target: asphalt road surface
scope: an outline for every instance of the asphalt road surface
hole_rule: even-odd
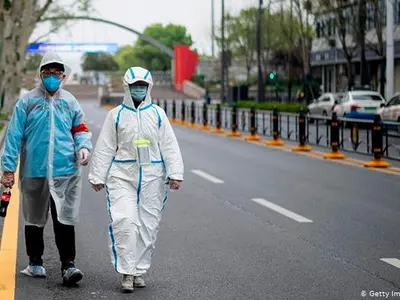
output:
[[[50,221],[45,232],[46,249],[44,259],[48,274],[46,279],[26,278],[18,272],[27,265],[21,219],[19,228],[16,270],[15,300],[149,299],[261,299],[281,300],[286,299],[347,300],[372,298],[373,292],[388,292],[391,299],[400,298],[392,295],[400,290],[400,235],[398,230],[400,223],[399,181],[400,169],[385,173],[321,159],[315,154],[301,155],[235,139],[230,139],[194,129],[174,126],[184,158],[185,166],[185,181],[181,191],[170,194],[164,214],[151,270],[147,277],[148,287],[128,295],[120,294],[120,276],[114,270],[110,261],[107,244],[107,227],[109,222],[104,193],[95,193],[84,179],[81,221],[77,229],[77,265],[86,275],[79,287],[67,288],[62,286],[57,253]],[[96,107],[95,101],[84,101],[82,105],[95,142],[107,110]]]

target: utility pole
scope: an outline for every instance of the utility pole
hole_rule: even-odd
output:
[[[312,43],[312,39],[310,35],[309,24],[309,16],[311,12],[312,14],[312,4],[311,0],[307,0],[305,3],[306,7],[306,12],[307,34],[307,62],[306,83],[306,94],[305,92],[307,104],[311,103],[312,99],[315,99],[314,95],[312,81],[312,68],[311,63]]]
[[[221,20],[221,71],[221,85],[220,96],[220,100],[223,104],[225,101],[225,67],[226,63],[225,42],[225,0],[221,0],[222,5]]]
[[[387,22],[386,31],[387,29],[386,36],[386,74],[387,88],[386,99],[390,99],[394,93],[394,50],[393,43],[394,45],[393,34],[393,24],[394,20],[393,4],[392,0],[386,0],[386,12]]]
[[[292,91],[292,64],[293,62],[292,57],[292,53],[293,49],[289,49],[289,61],[288,88],[288,103],[291,103]],[[290,27],[290,39],[294,46],[293,37],[293,0],[290,0],[290,23],[289,21]],[[282,8],[283,6],[283,4],[282,3]],[[281,7],[282,10],[283,12],[283,8],[282,9]]]
[[[212,56],[214,59],[215,55],[215,19],[214,14],[215,4],[215,0],[211,0],[211,18],[212,34],[211,38],[212,44]]]
[[[261,51],[261,28],[262,14],[262,10],[263,0],[259,0],[259,5],[258,10],[257,21],[256,42],[257,52],[258,74],[258,82],[257,97],[258,102],[264,102],[265,100],[265,92],[264,77],[262,68]]]

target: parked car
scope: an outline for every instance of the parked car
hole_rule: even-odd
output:
[[[386,104],[381,104],[381,108],[378,109],[378,113],[383,121],[397,122],[400,123],[400,93],[396,93]],[[395,126],[391,125],[389,127],[388,127],[394,129],[400,132],[400,126],[396,125]]]
[[[381,104],[381,106],[378,110],[378,114],[380,115],[382,120],[387,121],[400,122],[400,93],[396,93],[386,104]]]
[[[344,93],[323,93],[319,98],[314,100],[314,102],[309,105],[308,106],[308,110],[310,115],[314,115],[331,116],[333,109],[334,108],[336,104],[340,103],[341,98],[343,97]]]
[[[383,96],[379,92],[371,91],[347,91],[339,104],[334,107],[334,111],[336,112],[338,117],[342,117],[356,119],[373,119],[377,113],[382,104],[384,105],[386,102]]]

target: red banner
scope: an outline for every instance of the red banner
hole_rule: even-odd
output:
[[[176,45],[174,48],[175,57],[174,58],[174,86],[176,91],[182,91],[183,87],[184,80],[191,80],[195,74],[197,66],[198,59],[198,55],[194,51],[190,50],[190,45]]]

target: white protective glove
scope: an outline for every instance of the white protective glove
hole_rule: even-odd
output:
[[[79,152],[80,163],[83,167],[84,166],[88,165],[90,156],[90,152],[85,148],[82,148]]]

